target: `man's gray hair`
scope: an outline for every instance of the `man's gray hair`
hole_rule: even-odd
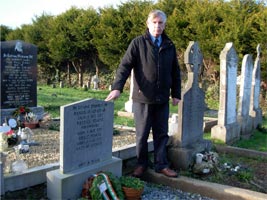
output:
[[[159,10],[152,10],[149,14],[147,20],[147,21],[151,19],[154,19],[156,17],[161,17],[164,23],[166,23],[167,19],[167,17],[165,13],[163,11]]]

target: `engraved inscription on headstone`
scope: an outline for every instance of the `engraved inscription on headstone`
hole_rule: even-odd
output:
[[[6,41],[1,43],[1,109],[11,108],[15,108],[22,105],[30,107],[37,107],[37,82],[36,84],[37,76],[37,47],[34,45],[26,43],[22,41]]]
[[[227,105],[226,107],[227,111],[226,120],[226,124],[230,124],[236,122],[236,104],[232,102],[236,102],[236,86],[237,72],[237,68],[233,65],[235,64],[230,64],[228,68],[227,77],[227,96],[226,100]]]
[[[61,122],[60,161],[60,168],[63,173],[66,173],[73,170],[89,166],[112,158],[113,115],[113,103],[91,99],[89,99],[61,107]]]

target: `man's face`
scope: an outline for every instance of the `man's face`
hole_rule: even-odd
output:
[[[160,36],[163,32],[165,28],[165,24],[161,17],[157,17],[153,18],[149,18],[147,21],[147,26],[151,35],[155,37],[156,37]]]

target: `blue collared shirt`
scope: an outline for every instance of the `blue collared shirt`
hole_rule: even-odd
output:
[[[162,38],[161,35],[157,38],[158,40],[158,45],[160,46],[162,42]],[[155,42],[156,38],[150,34],[151,39],[153,43]]]

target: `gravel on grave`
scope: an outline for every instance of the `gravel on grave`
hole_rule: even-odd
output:
[[[30,146],[30,149],[28,153],[24,153],[18,154],[19,158],[16,158],[16,154],[14,150],[10,148],[9,154],[8,152],[7,159],[10,164],[17,159],[24,160],[29,168],[31,168],[48,164],[59,162],[60,136],[59,131],[48,130],[43,128],[38,128],[36,129],[32,129],[33,135],[33,140],[39,145],[34,146]],[[113,145],[112,149],[115,150],[126,145],[135,143],[135,134],[133,130],[130,129],[119,132],[121,133],[113,136]]]
[[[30,147],[30,151],[27,153],[19,154],[19,159],[24,160],[28,166],[28,168],[32,168],[38,166],[44,165],[46,164],[59,162],[59,149],[60,137],[59,131],[48,130],[43,128],[36,129],[32,129],[33,133],[33,140],[40,145]],[[146,183],[142,196],[142,200],[160,200],[158,199],[174,200],[178,199],[185,200],[213,200],[210,198],[201,196],[200,194],[195,194],[184,192],[178,189],[172,188],[167,186],[152,184],[154,183]],[[113,135],[113,145],[112,149],[114,150],[123,146],[135,143],[135,134],[134,129],[125,129],[122,131],[119,126],[120,134]],[[16,153],[12,150],[8,153],[7,159],[11,163],[16,160]],[[46,186],[43,191],[46,195]],[[45,200],[48,197],[44,197]]]

